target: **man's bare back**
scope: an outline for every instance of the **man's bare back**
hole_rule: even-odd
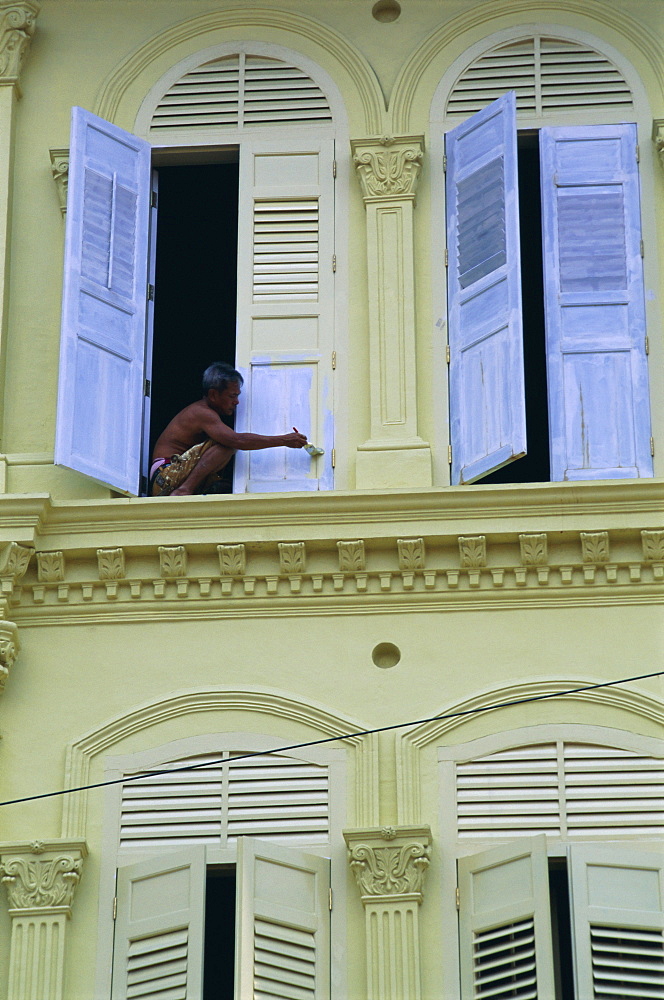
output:
[[[203,398],[187,406],[171,420],[156,442],[152,458],[152,467],[160,459],[169,463],[173,457],[181,455],[196,445],[208,440],[212,443],[204,452],[185,480],[172,490],[171,495],[191,495],[211,475],[221,470],[229,462],[236,450],[256,450],[275,447],[303,448],[307,443],[307,437],[295,430],[291,433],[283,435],[264,435],[249,433],[238,433],[224,423],[221,417],[234,415],[241,392],[241,376],[230,367],[219,363],[209,367],[204,374],[204,389],[207,382],[215,381],[220,388],[208,388]]]

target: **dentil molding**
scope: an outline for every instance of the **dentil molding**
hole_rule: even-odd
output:
[[[365,904],[376,901],[377,897],[395,899],[406,896],[421,903],[424,878],[430,863],[430,849],[431,835],[429,827],[386,827],[343,831],[348,848],[348,862],[355,876],[362,899]]]
[[[364,201],[382,201],[387,199],[414,200],[424,152],[424,136],[386,137],[361,140],[352,140],[353,162],[357,171]]]
[[[80,880],[83,861],[87,854],[87,847],[84,841],[63,841],[36,842],[29,844],[0,844],[0,878],[7,891],[10,911],[41,910],[57,910],[70,915],[75,890]]]
[[[7,2],[7,0],[0,0],[0,85],[18,84],[21,68],[36,28],[36,20],[41,6],[34,0],[20,0],[20,2]]]

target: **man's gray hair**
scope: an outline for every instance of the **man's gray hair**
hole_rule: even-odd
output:
[[[202,382],[203,395],[206,395],[211,388],[221,392],[231,383],[236,383],[242,387],[243,381],[242,375],[229,364],[221,362],[214,362],[204,370]]]

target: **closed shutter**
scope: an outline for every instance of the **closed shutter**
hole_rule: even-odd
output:
[[[241,1000],[280,998],[295,1000],[326,1000],[330,993],[329,923],[329,860],[243,837],[238,843],[235,998]]]
[[[303,450],[282,448],[237,452],[235,492],[257,492],[330,489],[332,485],[332,359],[334,320],[334,193],[332,140],[309,140],[300,145],[274,141],[245,141],[241,146],[238,249],[238,316],[237,363],[246,380],[236,419],[236,430],[267,434],[285,434],[295,427],[326,453],[312,458]]]
[[[526,444],[517,175],[515,94],[511,91],[446,135],[447,174],[448,298],[450,364],[450,412],[453,484],[470,483],[525,454]]]
[[[458,860],[461,992],[462,1000],[549,1000],[556,995],[553,974],[546,838],[541,836]]]
[[[172,1000],[198,1000],[202,993],[203,951],[205,904],[205,848],[198,847],[148,860],[118,870],[117,897],[113,971],[112,1000],[138,1000],[142,998]]]
[[[664,860],[661,852],[634,851],[622,848],[575,845],[571,848],[571,875],[573,930],[576,961],[576,1000],[659,1000],[664,994]]]
[[[150,185],[150,144],[79,108],[73,108],[72,119],[59,384],[55,460],[125,493],[139,493],[145,369]]]
[[[651,448],[643,276],[640,243],[640,214],[635,125],[610,126],[549,128],[540,131],[543,222],[545,302],[552,480],[569,480],[644,477],[653,475]]]

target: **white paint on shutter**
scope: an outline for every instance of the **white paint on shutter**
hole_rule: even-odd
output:
[[[461,990],[462,1000],[542,1000],[556,996],[553,975],[546,839],[542,836],[488,851],[459,860],[459,911]]]
[[[150,125],[150,132],[153,137],[167,129],[237,129],[266,126],[319,125],[331,122],[332,116],[327,99],[316,83],[303,71],[281,60],[241,53],[209,61],[188,72],[171,86],[158,103]]]
[[[117,913],[114,948],[112,1000],[137,1000],[144,997],[153,1000],[188,1000],[201,996],[202,988],[206,861],[204,848],[198,847],[154,858],[118,869],[117,888]]]
[[[502,44],[481,55],[459,77],[448,98],[446,113],[450,115],[467,116],[475,113],[508,90],[516,91],[517,112],[525,116],[551,116],[579,108],[600,113],[607,110],[625,112],[632,108],[633,102],[630,90],[620,71],[602,54],[577,42],[545,36],[535,36]]]
[[[264,754],[233,762],[233,756],[225,753],[187,758],[159,767],[164,773],[123,785],[120,827],[120,850],[126,854],[144,850],[159,850],[197,844],[225,847],[235,842],[236,838],[249,834],[276,841],[323,843],[329,841],[329,766],[275,754]],[[199,765],[205,762],[210,764],[187,771],[178,770],[188,764]]]
[[[573,845],[570,854],[570,874],[576,982],[576,995],[586,1000],[660,1000],[664,993],[664,861],[661,853],[592,845]]]
[[[330,870],[330,860],[246,837],[239,841],[237,871],[235,999],[243,1000],[253,997],[257,1000],[327,1000],[330,994],[329,917],[328,901]]]
[[[504,839],[543,833],[555,837],[581,837],[602,835],[660,838],[664,835],[664,760],[621,749],[561,741],[511,749],[456,764],[457,823],[459,840],[478,839]]]

